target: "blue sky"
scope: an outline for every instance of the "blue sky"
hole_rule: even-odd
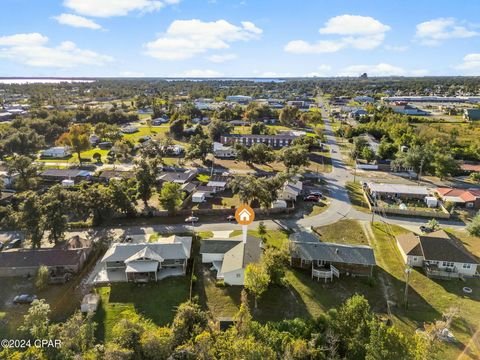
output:
[[[342,0],[269,1],[265,0],[3,0],[0,15],[0,76],[102,76],[221,77],[334,76],[345,75],[356,76],[365,71],[371,76],[396,75],[480,75],[480,2],[476,0],[418,0],[414,1]]]

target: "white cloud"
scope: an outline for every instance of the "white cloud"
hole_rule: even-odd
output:
[[[175,77],[197,78],[206,77],[218,77],[222,76],[222,73],[218,72],[218,71],[206,69],[207,70],[193,69],[191,70],[185,71],[182,73],[175,75]]]
[[[335,40],[321,40],[312,43],[302,40],[297,40],[291,41],[285,45],[284,50],[291,53],[304,54],[333,53],[348,47],[364,50],[372,49],[377,47],[383,43],[386,32],[390,30],[390,26],[383,24],[379,21],[371,17],[346,14],[334,17],[328,20],[323,27],[319,30],[320,34],[327,35],[337,35],[341,37]]]
[[[349,66],[341,70],[338,75],[343,76],[358,76],[364,73],[373,76],[402,76],[406,74],[406,70],[400,67],[385,63],[381,63],[374,65],[355,65]]]
[[[389,51],[400,53],[400,52],[404,52],[408,50],[408,46],[401,46],[389,45],[385,45],[384,48]]]
[[[87,28],[96,30],[97,29],[101,29],[102,27],[98,24],[91,20],[84,17],[72,14],[68,14],[64,13],[53,18],[56,20],[61,24],[76,27]]]
[[[207,59],[211,61],[216,63],[220,63],[235,59],[237,58],[237,55],[235,54],[213,54],[215,55],[208,56]]]
[[[4,36],[0,37],[0,46],[29,46],[40,45],[44,44],[48,42],[48,38],[38,33],[27,33],[23,34],[17,34],[8,36]]]
[[[167,5],[179,3],[179,0],[165,0],[163,1],[155,0],[79,0],[65,0],[63,5],[79,14],[88,16],[99,17],[123,16],[133,11],[146,12],[150,12],[158,10]]]
[[[384,33],[390,29],[390,27],[371,17],[365,16],[351,15],[345,14],[347,15],[342,15],[331,18],[326,22],[324,27],[318,31],[322,34],[349,35],[374,35]]]
[[[162,60],[184,60],[206,52],[212,50],[228,49],[231,42],[240,41],[247,41],[258,38],[263,31],[250,22],[242,22],[240,26],[233,25],[225,20],[219,20],[211,22],[206,22],[196,19],[191,20],[177,20],[171,23],[166,32],[154,41],[143,44],[146,49],[146,54],[155,58]]]
[[[471,74],[477,74],[477,76],[480,72],[480,53],[472,53],[467,55],[463,58],[463,62],[455,67],[457,70],[461,70],[466,73]]]
[[[468,38],[478,36],[478,32],[469,29],[464,26],[459,25],[457,20],[452,18],[437,18],[421,23],[416,26],[416,32],[415,37],[418,42],[424,45],[431,46],[435,46],[441,44],[444,40],[459,38]]]
[[[0,37],[0,58],[6,58],[27,65],[36,67],[69,68],[81,65],[102,65],[113,60],[111,57],[97,53],[93,51],[78,48],[74,42],[66,41],[55,47],[47,47],[48,38],[38,33],[30,33],[28,34],[19,34]]]

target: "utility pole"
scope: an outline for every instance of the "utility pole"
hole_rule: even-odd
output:
[[[424,162],[424,158],[423,156],[421,160],[420,167],[418,177],[418,185],[420,185],[421,176]]]
[[[410,274],[412,270],[408,265],[407,268],[405,270],[406,283],[405,284],[405,300],[404,298],[405,304],[405,310],[409,309],[408,308],[408,298],[409,282]]]

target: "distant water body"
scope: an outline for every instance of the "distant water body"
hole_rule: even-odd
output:
[[[69,79],[57,78],[9,78],[5,79],[0,79],[0,84],[32,84],[39,83],[46,84],[69,83],[90,83],[96,81],[94,80]]]

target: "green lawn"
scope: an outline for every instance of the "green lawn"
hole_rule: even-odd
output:
[[[350,244],[369,245],[368,240],[366,236],[362,227],[358,221],[354,220],[342,220],[337,222],[330,225],[315,228],[316,233],[320,235],[320,240],[323,242],[331,242],[345,244]]]
[[[347,189],[350,200],[354,208],[358,210],[365,211],[369,211],[368,208],[366,201],[364,197],[361,184],[358,182],[347,182],[346,185],[346,189]]]
[[[440,358],[449,359],[458,358],[460,353],[469,342],[473,334],[479,329],[480,309],[480,282],[477,278],[464,281],[454,280],[434,280],[426,277],[421,269],[414,269],[410,276],[409,305],[408,310],[404,310],[404,274],[405,266],[393,238],[389,235],[392,231],[394,235],[407,231],[399,226],[387,226],[382,223],[374,223],[372,229],[374,236],[374,249],[380,272],[389,289],[390,297],[397,305],[392,308],[394,323],[406,332],[412,334],[415,329],[422,326],[424,322],[429,322],[440,319],[442,314],[450,308],[455,307],[459,309],[459,318],[453,322],[451,329],[459,342],[458,344],[442,344]],[[464,359],[477,359],[480,354],[479,350],[472,349],[474,354],[470,357],[465,355]],[[472,295],[466,295],[461,291],[464,286],[472,287],[473,291]]]
[[[155,283],[142,284],[120,283],[96,289],[101,296],[101,304],[95,315],[95,320],[98,325],[97,331],[99,339],[111,340],[110,336],[113,327],[122,317],[122,313],[126,310],[132,310],[150,320],[155,324],[159,326],[163,326],[172,322],[177,305],[189,299],[189,277],[177,277],[167,278]]]

